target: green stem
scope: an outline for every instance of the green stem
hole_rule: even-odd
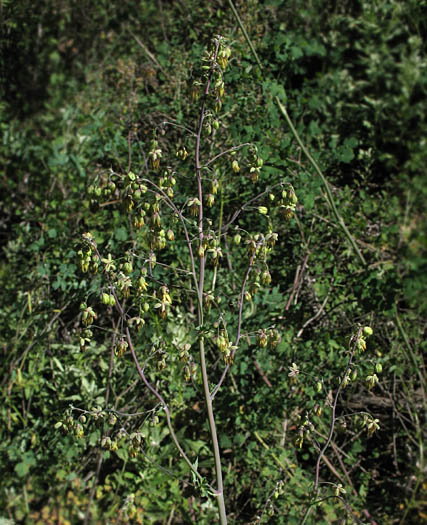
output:
[[[321,171],[318,165],[314,159],[310,154],[299,136],[288,114],[286,109],[280,102],[279,98],[276,95],[275,99],[293,134],[304,153],[313,167],[320,177],[324,185],[327,196],[327,200],[331,207],[338,224],[345,234],[361,263],[365,266],[366,262],[353,237],[346,226],[338,211],[330,189],[328,181]],[[232,0],[227,0],[232,10],[238,24],[243,34],[245,39],[248,44],[255,59],[262,75],[263,75],[263,67],[252,43],[246,31],[234,5]]]
[[[224,498],[223,487],[222,471],[219,446],[213,410],[212,400],[209,387],[205,354],[204,343],[204,337],[200,336],[199,344],[201,369],[204,393],[208,415],[209,424],[213,447],[217,487],[216,495],[217,499],[221,525],[226,525],[227,521]]]
[[[252,43],[249,37],[234,5],[232,1],[233,0],[228,0],[228,2],[232,10],[238,24],[244,36],[247,43],[248,44],[255,59],[261,72],[262,74],[263,72],[263,68],[258,56]]]
[[[367,264],[353,237],[346,226],[343,219],[339,213],[334,200],[328,181],[320,169],[317,163],[303,143],[285,108],[281,103],[277,95],[275,99],[282,114],[285,118],[292,132],[300,147],[315,170],[320,177],[326,191],[327,200],[331,207],[336,220],[353,248],[360,261],[363,265]]]
[[[405,343],[409,357],[420,380],[421,385],[423,390],[423,399],[425,395],[426,382],[420,369],[420,365],[417,361],[415,354],[411,346],[407,335],[405,331],[398,315],[396,303],[394,306],[394,313],[398,330]]]
[[[198,311],[199,345],[200,361],[205,401],[208,415],[208,419],[212,442],[217,486],[215,493],[217,499],[220,521],[220,525],[227,525],[227,521],[224,498],[222,473],[220,453],[215,421],[213,411],[212,398],[210,393],[204,344],[203,326],[204,322],[203,299],[205,276],[205,269],[206,259],[205,255],[200,255],[198,291]],[[201,137],[205,115],[206,102],[214,69],[213,62],[207,82],[201,109],[195,147],[195,167],[199,202],[199,218],[198,222],[199,236],[199,250],[203,245],[204,235],[203,220],[204,216],[203,211],[203,193],[200,154]],[[219,39],[217,42],[213,60],[215,61],[217,56],[220,44]]]
[[[224,204],[223,191],[223,187],[221,183],[220,192],[220,203],[219,224],[219,229],[218,227],[219,237],[218,242],[221,243],[221,235],[223,220],[223,212]],[[212,293],[214,292],[216,284],[218,265],[215,265],[214,270],[214,272],[212,282]]]

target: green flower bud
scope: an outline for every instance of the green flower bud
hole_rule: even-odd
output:
[[[368,337],[372,335],[373,333],[373,329],[369,326],[365,326],[363,329],[363,334]]]
[[[241,235],[238,233],[236,233],[233,238],[233,243],[236,245],[240,244],[241,240]]]
[[[132,273],[133,269],[132,263],[130,262],[125,262],[123,266],[124,273],[128,275]]]
[[[261,275],[261,283],[264,285],[268,285],[270,284],[272,280],[270,272],[267,270],[265,270]]]
[[[174,232],[170,229],[168,229],[166,233],[166,235],[169,241],[173,241],[174,239]]]
[[[259,213],[265,215],[269,214],[268,213],[268,208],[264,206],[259,206],[258,209]]]
[[[206,199],[206,203],[208,207],[212,207],[214,205],[215,199],[213,194],[208,194]]]

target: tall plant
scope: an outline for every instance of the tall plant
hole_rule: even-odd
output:
[[[271,182],[268,187],[259,188],[259,177],[263,164],[255,144],[230,145],[223,105],[225,97],[225,74],[231,55],[231,47],[218,35],[204,56],[200,79],[194,81],[191,91],[192,102],[199,108],[184,125],[174,121],[163,121],[155,132],[143,166],[132,165],[130,153],[128,168],[124,174],[113,170],[100,174],[88,189],[94,210],[100,203],[121,207],[131,241],[116,255],[112,255],[113,248],[103,245],[95,231],[85,233],[79,254],[81,271],[99,275],[93,287],[95,291],[81,307],[81,325],[80,343],[82,351],[90,344],[97,329],[105,329],[98,321],[99,308],[105,307],[114,318],[112,333],[115,359],[123,359],[130,354],[140,379],[158,406],[153,409],[159,414],[163,412],[170,435],[180,456],[186,463],[202,493],[214,496],[217,502],[221,525],[227,523],[220,449],[214,413],[214,400],[225,383],[231,365],[238,356],[245,339],[256,338],[260,346],[278,346],[280,335],[274,326],[262,327],[255,333],[244,333],[244,312],[259,289],[271,283],[268,261],[278,237],[273,226],[276,220],[291,220],[297,201],[293,187],[285,178]],[[210,446],[216,481],[206,479],[207,475],[189,455],[174,429],[171,393],[175,387],[165,381],[170,367],[179,367],[183,380],[204,400],[211,439]],[[109,428],[100,439],[103,448],[117,450],[119,439],[128,440],[130,456],[141,452],[143,440],[140,432],[128,433],[123,424],[119,431]],[[111,414],[114,419],[121,416],[120,410],[110,409],[107,396],[104,409],[90,410],[80,409],[82,416]],[[238,199],[236,208],[231,203],[238,184],[251,188],[246,202]],[[176,151],[168,150],[167,132],[180,132]],[[81,435],[84,427],[71,417],[66,424]],[[176,325],[184,326],[184,336],[173,335]]]

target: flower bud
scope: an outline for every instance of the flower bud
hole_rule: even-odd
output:
[[[241,240],[241,235],[238,233],[236,233],[233,238],[233,243],[236,245],[240,244]]]
[[[263,331],[261,331],[257,336],[257,343],[260,348],[264,348],[267,346],[268,340],[266,333]]]
[[[373,329],[369,326],[365,326],[363,329],[363,334],[368,337],[372,335],[373,333]]]
[[[261,274],[261,278],[260,279],[262,284],[264,285],[268,285],[270,284],[272,280],[270,272],[267,270],[266,270]]]
[[[133,270],[133,267],[131,262],[125,262],[123,266],[124,273],[127,275],[131,274]]]
[[[208,207],[212,207],[214,205],[215,199],[214,195],[212,194],[208,194],[206,199],[206,203]]]
[[[259,206],[258,209],[259,213],[265,215],[269,214],[268,213],[268,208],[264,206]]]
[[[232,170],[236,173],[238,173],[240,170],[240,168],[237,160],[234,160],[232,163]]]

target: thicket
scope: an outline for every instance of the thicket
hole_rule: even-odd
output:
[[[227,523],[417,523],[426,518],[424,441],[425,411],[426,228],[425,223],[426,177],[426,1],[401,0],[345,2],[256,0],[230,2],[88,1],[1,2],[1,159],[0,266],[1,302],[0,523],[218,523],[218,470],[222,472]],[[218,434],[219,452],[212,448],[212,417]]]

